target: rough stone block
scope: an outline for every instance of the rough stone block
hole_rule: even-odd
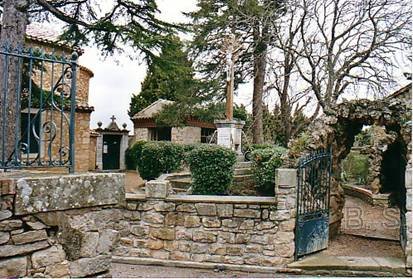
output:
[[[224,259],[224,263],[229,264],[233,264],[240,265],[244,264],[244,259],[242,257],[230,256],[225,256]]]
[[[276,234],[271,236],[273,244],[289,244],[294,242],[294,232],[288,232],[278,231]]]
[[[60,245],[56,245],[44,250],[33,253],[32,258],[31,256],[32,262],[32,266],[35,268],[39,268],[49,266],[63,262],[65,259],[65,253]]]
[[[65,262],[54,264],[55,265],[46,266],[45,273],[47,275],[53,278],[56,278],[69,277],[70,273],[69,266],[69,262],[67,261],[63,261]]]
[[[185,216],[184,226],[187,228],[199,227],[201,224],[200,218],[197,216]]]
[[[164,244],[162,240],[156,240],[148,239],[146,242],[146,248],[154,250],[158,250],[163,248],[164,246]]]
[[[261,253],[263,250],[263,246],[256,244],[249,244],[251,245],[247,245],[245,248],[246,253]]]
[[[17,257],[9,259],[1,260],[0,261],[0,277],[3,278],[12,278],[23,277],[27,275],[27,257],[23,256],[24,257]]]
[[[211,244],[213,245],[209,245],[209,250],[208,250],[210,254],[217,255],[225,255],[226,253],[226,247],[224,245],[220,244]]]
[[[151,228],[150,231],[150,235],[151,237],[163,240],[174,240],[175,238],[175,228]]]
[[[235,217],[252,218],[259,218],[261,217],[261,213],[260,210],[250,209],[234,209],[234,215]]]
[[[289,219],[291,220],[283,221],[279,224],[279,226],[280,230],[288,232],[293,231],[295,228],[295,219]]]
[[[173,260],[186,261],[190,261],[191,257],[191,255],[192,254],[179,251],[172,251],[170,254],[170,259]]]
[[[93,257],[97,255],[97,248],[99,240],[99,233],[97,232],[87,232],[83,234],[82,233],[82,238],[80,252],[80,256],[83,257]]]
[[[164,246],[163,248],[167,251],[172,252],[170,251],[175,251],[179,250],[179,243],[176,241],[165,241],[163,242]]]
[[[239,228],[241,230],[252,230],[254,227],[254,221],[252,220],[246,220],[242,222]]]
[[[412,170],[411,168],[407,168],[405,172],[405,185],[406,189],[412,189]]]
[[[161,201],[160,201],[154,205],[155,212],[156,211],[164,212],[167,211],[174,211],[175,209],[175,204],[173,203],[169,203]]]
[[[0,210],[0,221],[10,218],[12,216],[12,212],[9,210]]]
[[[37,178],[22,178],[17,181],[15,201],[15,215],[21,215],[58,210],[92,207],[97,206],[117,204],[121,204],[125,200],[124,185],[124,174],[110,173],[87,173],[83,174],[59,175],[54,176]]]
[[[216,234],[212,232],[198,231],[194,231],[193,234],[193,241],[205,243],[211,243],[216,242]]]
[[[226,249],[226,254],[228,255],[237,256],[241,256],[243,255],[243,251],[241,247],[239,246],[227,246]]]
[[[14,230],[19,229],[22,227],[23,223],[21,220],[11,219],[9,220],[5,220],[0,222],[0,231],[10,231]]]
[[[233,205],[231,204],[218,204],[216,205],[217,209],[217,213],[219,217],[232,217],[233,215]]]
[[[276,226],[275,222],[260,222],[257,226],[256,224],[256,229],[260,231],[263,230],[268,230],[274,228]]]
[[[168,196],[172,189],[170,182],[166,181],[162,181],[155,180],[151,181],[148,181],[145,185],[145,194],[147,198],[160,199],[164,199]]]
[[[185,204],[181,204],[176,207],[176,211],[181,212],[195,213],[196,211],[195,205],[187,203],[183,203]]]
[[[106,254],[110,252],[119,239],[119,235],[118,231],[110,229],[107,229],[100,233],[99,240],[97,247],[97,253],[100,254]]]
[[[252,235],[250,241],[251,243],[255,243],[265,245],[269,244],[268,243],[268,235]]]
[[[0,253],[0,258],[7,257],[24,254],[42,249],[46,248],[50,246],[48,242],[46,241],[40,241],[34,243],[18,245],[5,245],[1,246]]]
[[[275,170],[275,179],[276,189],[281,186],[286,187],[295,188],[297,184],[297,170],[295,169],[281,169],[281,168]]]
[[[293,256],[295,251],[294,250],[294,242],[291,242],[291,243],[279,245],[277,245],[277,249],[275,249],[275,255],[277,256],[286,258],[291,257]]]
[[[164,215],[160,214],[161,213],[151,212],[144,212],[142,216],[142,220],[143,220],[148,223],[157,224],[163,224],[164,222]]]
[[[199,215],[210,216],[216,216],[217,212],[216,207],[216,205],[211,203],[197,203],[195,206]]]
[[[236,234],[235,239],[235,243],[240,244],[245,244],[249,242],[250,240],[250,235],[248,234]]]
[[[10,236],[9,232],[0,232],[0,245],[8,242],[10,238]]]
[[[131,232],[134,236],[135,235],[139,237],[142,237],[148,234],[149,232],[149,228],[147,226],[137,225],[132,225],[131,228]]]
[[[150,251],[151,258],[152,257],[156,259],[168,260],[170,255],[170,253],[166,251],[157,250],[154,250]]]
[[[41,230],[46,228],[48,227],[44,224],[40,222],[36,221],[32,222],[28,221],[26,222],[25,222],[31,229],[36,230]]]
[[[176,228],[176,239],[179,240],[192,240],[193,236],[193,235],[192,231],[187,230],[189,229],[183,228]]]
[[[47,239],[47,234],[45,230],[39,230],[35,231],[29,231],[24,233],[13,235],[12,234],[12,239],[14,244],[22,244],[34,242]]]
[[[204,227],[209,228],[217,228],[221,227],[221,222],[219,218],[213,217],[206,217],[202,218],[202,223]]]
[[[84,277],[93,275],[107,271],[109,271],[111,264],[111,255],[102,255],[92,258],[82,258],[73,262],[70,262],[69,266],[71,277]]]
[[[235,233],[227,232],[218,232],[218,241],[222,243],[235,243]]]
[[[196,243],[192,243],[191,248],[191,253],[199,254],[204,253],[206,253],[208,250],[209,245],[207,244]]]
[[[239,223],[238,221],[231,219],[226,219],[222,220],[222,225],[225,227],[231,228],[235,228],[238,227]]]

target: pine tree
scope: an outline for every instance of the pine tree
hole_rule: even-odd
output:
[[[171,43],[163,47],[159,56],[160,57],[155,57],[149,62],[146,76],[142,84],[140,94],[133,95],[131,101],[128,113],[130,117],[131,117],[144,108],[159,99],[166,99],[172,101],[181,101],[184,99],[189,98],[195,94],[195,80],[191,61],[188,60],[187,54],[184,50],[183,44],[177,36],[171,36],[170,39]]]

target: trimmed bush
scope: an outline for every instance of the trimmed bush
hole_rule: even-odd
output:
[[[262,149],[257,149],[252,152],[252,156],[254,178],[256,183],[257,190],[261,195],[268,196],[275,196],[275,169],[282,165],[282,157],[288,150],[282,147],[276,146],[275,147]]]
[[[143,179],[150,180],[156,178],[163,173],[168,173],[176,171],[182,168],[184,156],[184,145],[175,144],[170,142],[159,142],[149,142],[144,145],[143,146],[140,158],[138,162],[138,169],[140,174]]]
[[[188,161],[192,176],[192,186],[193,194],[208,195],[223,195],[227,194],[227,191],[233,180],[233,176],[234,166],[236,162],[236,156],[235,152],[229,149],[215,145],[208,145],[200,145],[192,150],[189,154]]]
[[[128,170],[136,170],[138,165],[138,161],[140,160],[141,155],[143,146],[148,142],[144,141],[137,141],[130,147],[125,151],[125,160],[126,166]]]

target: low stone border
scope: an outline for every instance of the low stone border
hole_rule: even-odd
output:
[[[186,261],[163,260],[159,259],[147,258],[130,257],[112,256],[112,263],[117,263],[137,265],[151,265],[171,267],[187,268],[210,269],[228,270],[233,271],[246,272],[269,273],[280,273],[299,274],[303,273],[301,269],[291,268],[264,267],[260,266],[250,265],[246,265],[224,264]]]
[[[364,201],[374,206],[378,206],[387,208],[389,205],[389,194],[372,194],[372,192],[366,189],[352,185],[347,184],[343,184],[342,186],[345,193],[345,194],[362,199]]]

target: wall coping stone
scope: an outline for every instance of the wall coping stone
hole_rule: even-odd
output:
[[[124,187],[124,174],[116,173],[82,173],[84,174],[52,175],[37,177],[28,177],[18,178],[16,182],[16,192],[14,208],[16,215],[21,215],[62,210],[74,209],[107,205],[115,205],[122,204],[125,198]]]
[[[166,198],[166,201],[183,202],[189,202],[194,203],[198,202],[203,203],[225,203],[244,204],[257,204],[276,205],[276,199],[273,197],[266,197],[244,196],[228,196],[206,195],[171,195]]]
[[[146,200],[146,198],[145,194],[140,194],[126,193],[125,196],[127,201],[137,201]]]

